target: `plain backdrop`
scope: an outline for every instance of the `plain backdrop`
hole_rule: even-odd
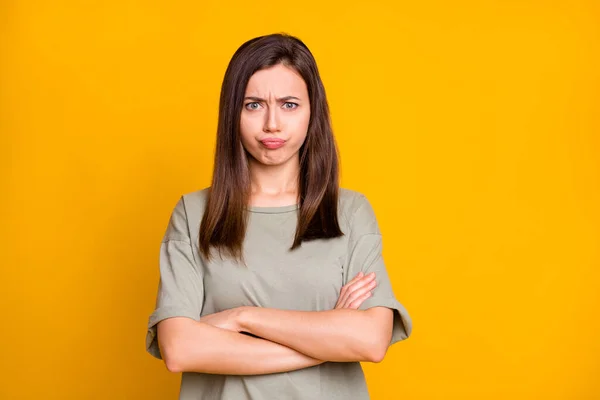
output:
[[[175,399],[181,379],[145,352],[146,319],[153,310],[158,281],[158,249],[170,212],[181,195],[210,185],[220,87],[227,63],[239,45],[254,36],[283,31],[300,37],[315,54],[326,88],[341,156],[342,186],[363,192],[371,200],[383,231],[384,255],[395,292],[414,320],[413,336],[391,348],[383,363],[364,365],[372,399],[600,399],[599,291],[600,259],[600,7],[597,1],[311,1],[292,2],[212,1],[32,1],[0,0],[0,300],[1,314],[0,399]]]

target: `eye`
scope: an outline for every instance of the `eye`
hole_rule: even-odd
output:
[[[298,105],[297,103],[289,102],[285,102],[284,104],[284,108],[287,109],[294,109],[298,107]]]
[[[245,108],[252,111],[253,110],[257,110],[260,106],[261,105],[257,102],[250,102],[252,103],[247,103],[245,106]]]

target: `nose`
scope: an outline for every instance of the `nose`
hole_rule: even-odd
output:
[[[266,119],[264,129],[265,132],[275,132],[280,130],[280,123],[279,118],[276,107],[269,107],[269,108],[266,114]]]

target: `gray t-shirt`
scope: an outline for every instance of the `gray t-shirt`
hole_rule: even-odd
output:
[[[366,197],[358,192],[341,188],[339,198],[338,220],[344,236],[332,239],[322,239],[305,242],[297,250],[289,251],[296,230],[298,207],[294,205],[279,207],[248,207],[249,219],[243,249],[247,266],[239,265],[230,259],[220,260],[217,255],[210,263],[198,253],[198,232],[206,201],[207,188],[182,196],[172,213],[160,250],[160,280],[155,311],[150,315],[146,340],[148,353],[161,359],[157,341],[157,323],[169,317],[188,317],[198,321],[201,316],[240,306],[255,306],[290,310],[317,311],[330,310],[334,308],[342,286],[360,272],[375,272],[378,285],[359,309],[364,310],[378,305],[394,309],[393,334],[391,344],[407,338],[412,330],[411,320],[406,310],[395,298],[381,254],[382,240],[373,209]],[[326,362],[320,365],[290,372],[248,376],[220,375],[186,372],[182,374],[180,400],[260,400],[267,399],[298,400],[333,399],[356,400],[370,398],[360,362]]]

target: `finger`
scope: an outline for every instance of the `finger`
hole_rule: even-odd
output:
[[[348,294],[353,292],[358,289],[368,284],[375,279],[375,274],[373,273],[369,273],[371,274],[366,275],[361,279],[351,284],[347,287],[346,291]]]
[[[373,291],[367,291],[366,293],[349,303],[349,308],[354,309],[359,309],[363,302],[369,298],[373,295]]]
[[[355,275],[353,279],[352,279],[345,285],[341,288],[337,303],[335,308],[338,308],[338,304],[346,298],[346,294],[348,291],[348,287],[364,278],[364,274],[361,270],[359,273]]]
[[[355,277],[350,281],[354,281],[363,277],[364,275],[364,274],[361,270],[359,273],[355,275]]]
[[[357,280],[353,283],[346,285],[346,287],[342,289],[338,301],[344,308],[347,305],[349,296],[355,291],[360,288],[368,284],[375,279],[375,274],[371,273]]]
[[[370,292],[372,290],[376,287],[377,283],[375,280],[374,280],[352,292],[347,298],[345,302],[346,305],[348,305],[365,294],[366,292]]]
[[[346,307],[348,302],[348,298],[354,291],[370,282],[375,279],[375,274],[376,273],[372,272],[366,275],[361,271],[341,289],[335,308],[342,308]]]
[[[348,293],[340,302],[340,308],[348,308],[349,304],[365,293],[372,290],[376,287],[377,283],[375,279],[367,284]]]
[[[342,288],[342,290],[346,289],[348,286],[358,281],[364,277],[364,275],[362,271],[361,271],[345,285]]]
[[[370,291],[368,291],[361,296],[350,303],[348,308],[353,309],[358,309],[362,304],[365,300],[372,296],[372,292]]]

